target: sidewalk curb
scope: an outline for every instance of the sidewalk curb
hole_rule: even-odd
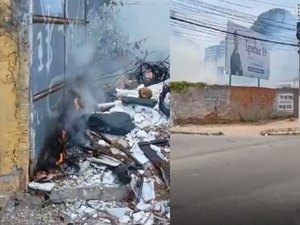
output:
[[[300,135],[300,131],[298,127],[286,127],[288,128],[274,129],[267,129],[260,132],[260,135],[265,136],[296,136]]]
[[[199,132],[183,131],[172,131],[171,129],[171,134],[177,134],[192,135],[207,136],[222,136],[226,135],[222,132],[211,132],[213,133],[207,132]]]
[[[300,136],[300,131],[285,131],[287,132],[281,131],[263,131],[259,133],[263,136]]]

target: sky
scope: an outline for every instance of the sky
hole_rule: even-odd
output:
[[[224,40],[224,35],[218,33],[208,34],[209,31],[193,27],[194,30],[188,30],[185,28],[179,28],[172,23],[171,30],[171,78],[174,80],[185,80],[195,82],[204,82],[220,84],[227,84],[229,79],[226,75],[222,78],[213,76],[208,72],[203,70],[203,61],[205,48],[211,45],[217,44],[222,40]],[[215,25],[226,29],[226,26],[230,12],[231,11],[223,10],[219,13],[223,13],[224,17],[218,17],[210,13],[216,9],[204,8],[207,6],[216,5],[219,7],[228,8],[236,11],[243,16],[246,14],[251,17],[245,22],[241,21],[243,20],[233,21],[239,24],[249,28],[258,15],[272,8],[283,8],[289,10],[293,15],[297,16],[297,6],[298,2],[295,0],[279,0],[275,1],[267,0],[201,0],[203,1],[195,0],[173,0],[172,2],[171,9],[181,13],[186,18],[190,18],[208,24],[215,24]],[[289,68],[290,70],[283,76],[288,76],[287,73],[289,73],[291,77],[295,76],[298,72],[295,64],[299,62],[294,59],[296,55],[291,53],[294,60],[292,60],[293,65],[292,67],[288,67],[289,62],[282,62],[282,68],[276,69],[276,70]],[[285,78],[275,73],[270,75],[270,81],[263,81],[264,86],[274,86],[279,80]],[[251,85],[258,82],[250,78],[234,78],[237,85],[247,83]],[[280,59],[289,57],[289,51],[285,51],[281,53],[282,57],[275,56],[271,58],[271,66]],[[229,14],[225,15],[224,12]]]

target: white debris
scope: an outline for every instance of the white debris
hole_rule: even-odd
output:
[[[155,202],[154,211],[161,211],[162,209],[161,203],[157,202],[156,204]]]
[[[143,151],[139,148],[138,143],[135,143],[133,147],[132,147],[130,151],[131,151],[132,155],[136,160],[142,164],[144,164],[150,161],[149,160],[144,154]]]
[[[92,215],[96,213],[96,210],[90,207],[85,207],[82,212],[86,213],[87,214]]]
[[[122,217],[119,219],[119,222],[122,224],[129,224],[131,220],[131,217],[130,217],[126,215]]]
[[[170,213],[171,212],[167,213],[167,216],[166,214],[167,219],[171,220],[170,219]]]
[[[144,177],[144,181],[142,191],[142,199],[146,202],[147,202],[151,201],[155,199],[155,188],[153,180],[145,178]]]
[[[134,213],[133,216],[134,222],[137,223],[141,221],[144,216],[144,213],[142,212],[136,212],[138,213]]]
[[[99,145],[105,147],[109,147],[110,145],[103,140],[99,140],[98,143]]]
[[[110,109],[109,111],[110,113],[115,112],[124,112],[128,113],[124,108],[124,107],[120,105],[116,105],[116,106]]]
[[[103,218],[99,218],[100,221],[106,224],[111,224],[111,221],[108,219]],[[104,225],[101,223],[97,223],[99,224],[95,224],[98,225]]]
[[[170,218],[170,210],[169,201],[160,202],[156,199],[155,184],[159,186],[164,183],[160,176],[154,175],[149,179],[150,173],[145,173],[149,168],[153,169],[153,165],[140,148],[138,144],[141,141],[149,141],[163,138],[169,132],[162,132],[162,129],[169,127],[169,119],[161,113],[158,104],[153,108],[142,106],[137,104],[123,105],[119,99],[115,101],[107,103],[99,104],[98,108],[103,111],[107,110],[106,113],[117,112],[125,112],[130,115],[136,127],[131,132],[124,136],[120,136],[105,134],[106,137],[112,141],[112,143],[117,143],[126,149],[130,150],[130,154],[140,163],[144,166],[141,170],[139,167],[138,173],[145,176],[142,181],[142,190],[137,186],[140,176],[134,173],[129,173],[132,178],[130,183],[135,195],[139,200],[134,211],[129,208],[127,202],[117,202],[111,201],[105,202],[98,200],[82,201],[69,203],[68,210],[68,214],[72,220],[79,220],[84,223],[84,218],[93,218],[99,221],[97,225],[117,223],[120,224],[135,224],[154,225],[154,216],[153,211],[169,222]],[[113,156],[126,156],[122,148],[118,149],[117,145],[110,145],[103,140],[96,139],[97,144],[101,146],[105,151],[109,149],[113,157],[105,155],[94,157],[80,163],[80,170],[79,174],[67,176],[62,182],[65,187],[86,187],[98,185],[98,186],[115,187],[120,185],[117,175],[109,168],[119,166],[122,162]],[[170,147],[159,147],[154,145],[149,145],[157,154],[166,161],[170,151]],[[142,85],[134,90],[123,90],[117,89],[117,96],[139,97],[138,89],[145,85]],[[157,100],[163,88],[163,82],[149,87],[152,91],[153,95],[153,99]],[[168,95],[165,100],[167,100],[166,104],[170,104],[170,99]]]
[[[121,218],[127,214],[129,214],[131,211],[131,209],[127,207],[125,208],[106,208],[105,211],[110,215],[119,219],[120,218]]]
[[[151,149],[155,151],[159,157],[161,157],[163,160],[168,161],[168,160],[163,154],[161,151],[161,148],[155,145],[150,145]]]
[[[152,225],[154,222],[154,215],[152,213],[148,212],[139,212],[134,214],[133,213],[134,223],[141,224]]]
[[[143,170],[138,170],[139,174],[143,175],[145,171]]]
[[[168,153],[170,152],[170,148],[164,148],[164,150],[167,154]]]
[[[85,162],[81,163],[80,168],[80,172],[78,173],[82,174],[87,171],[87,170],[90,166],[90,162],[88,161],[83,161]]]
[[[137,90],[133,90],[119,89],[117,87],[116,92],[117,90],[117,96],[120,97],[139,97],[138,88]]]
[[[147,138],[147,132],[146,132],[143,130],[138,130],[138,133],[137,131],[136,136],[142,139],[145,138]]]
[[[28,185],[29,188],[42,191],[50,192],[56,185],[55,183],[42,183],[34,182],[30,182]]]
[[[126,155],[126,154],[118,149],[116,148],[112,148],[110,149],[112,153],[112,154],[117,155],[127,156]]]
[[[142,201],[141,201],[136,205],[138,206],[136,206],[138,210],[143,211],[150,211],[152,209],[152,205],[151,204],[147,204]]]
[[[102,155],[97,158],[93,157],[89,159],[91,162],[98,163],[110,166],[115,167],[119,166],[122,162],[112,157],[104,155]]]
[[[98,104],[98,108],[101,110],[102,109],[104,109],[118,105],[118,103],[121,101],[117,101],[113,102],[105,103]]]
[[[105,172],[102,179],[102,184],[106,186],[115,186],[116,184],[116,176],[112,173],[113,172],[109,170]]]

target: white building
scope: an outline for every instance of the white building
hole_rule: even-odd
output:
[[[295,88],[299,88],[299,78],[293,78],[295,79],[287,80],[280,81],[278,87],[286,87]]]
[[[225,73],[225,49],[226,45],[225,41],[221,41],[220,44],[207,47],[205,50],[204,67],[204,68],[209,70],[212,71],[216,71],[217,75],[219,76],[223,76]]]

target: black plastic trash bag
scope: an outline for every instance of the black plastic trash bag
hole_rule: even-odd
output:
[[[113,112],[109,114],[104,114],[96,113],[91,115],[88,120],[88,125],[90,129],[96,132],[107,133],[107,134],[116,135],[125,135],[135,128],[135,126],[129,114],[128,114],[124,112]]]
[[[137,79],[140,84],[144,84],[146,87],[149,86],[162,82],[170,78],[169,69],[167,62],[163,62],[151,63],[143,62],[145,63],[141,63],[137,69]]]
[[[169,83],[167,84],[165,84],[159,98],[159,107],[162,112],[168,117],[170,117],[170,87]]]

